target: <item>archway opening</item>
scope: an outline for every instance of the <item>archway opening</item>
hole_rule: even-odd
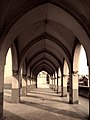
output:
[[[84,48],[81,44],[77,44],[74,54],[73,69],[73,97],[75,101],[78,101],[79,98],[78,97],[79,95],[84,97],[89,98],[89,71],[87,63],[87,58],[86,53]]]
[[[79,59],[79,72],[78,70],[79,78],[79,85],[85,86],[89,86],[89,69],[87,65],[87,59],[85,51],[82,45],[81,46],[81,47]],[[86,80],[85,81],[85,79],[86,79]]]
[[[84,97],[89,98],[89,69],[87,63],[87,58],[86,53],[83,46],[81,44],[80,50],[79,63],[78,77],[78,83],[79,87],[78,85],[79,91],[79,95]]]
[[[49,74],[45,71],[41,71],[37,76],[37,88],[49,88]]]
[[[66,60],[64,60],[63,73],[63,90],[62,94],[64,94],[61,96],[67,96],[68,87],[69,79],[69,68]]]
[[[6,56],[6,61],[4,69],[4,100],[10,102],[11,102],[12,88],[12,57],[11,48],[9,48],[9,49]]]

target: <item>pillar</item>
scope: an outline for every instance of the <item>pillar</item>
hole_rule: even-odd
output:
[[[55,76],[53,79],[54,81],[52,82],[54,82],[53,86],[53,90],[55,90]]]
[[[33,89],[37,88],[36,87],[35,77],[34,79],[33,77]]]
[[[89,116],[88,120],[89,120],[90,116],[90,65],[89,67]]]
[[[27,81],[26,74],[22,74],[22,95],[25,96],[26,96],[27,92],[26,89],[27,91],[26,85],[27,87]]]
[[[78,72],[76,71],[74,71],[73,76],[73,80],[72,84],[73,88],[72,91],[73,89],[73,103],[78,103]]]
[[[61,93],[61,76],[58,76],[58,93]]]
[[[53,81],[53,91],[55,88],[55,78],[53,73],[53,79],[52,77]]]
[[[55,70],[55,89],[53,90],[57,91],[57,72]]]
[[[67,85],[68,75],[63,75],[63,91],[62,96],[65,97],[67,96]]]
[[[56,75],[57,81],[57,94],[58,92],[58,69],[57,72],[57,77]]]
[[[57,78],[55,76],[55,86],[54,90],[57,91]]]
[[[37,76],[36,78],[36,89],[37,87]]]
[[[49,81],[49,87],[52,88],[52,80],[50,76],[49,79],[50,83]]]
[[[4,69],[1,65],[0,68],[0,120],[3,116],[3,92],[4,80]]]
[[[34,90],[33,89],[33,79],[34,78],[30,77],[30,91]]]
[[[27,76],[27,93],[30,93],[30,76]]]
[[[63,71],[61,74],[61,97],[63,97]]]
[[[18,103],[19,101],[19,75],[18,70],[13,70],[12,84],[12,91],[11,102],[14,103]]]
[[[53,78],[51,78],[52,82],[52,90],[53,88]]]
[[[69,92],[70,90],[69,99],[69,103],[73,103],[71,104],[76,103],[77,105],[79,101],[78,100],[78,71],[73,71],[75,72],[71,73],[70,78],[70,87]]]

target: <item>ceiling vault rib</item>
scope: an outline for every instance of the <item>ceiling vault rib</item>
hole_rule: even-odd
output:
[[[48,39],[54,42],[55,43],[65,52],[66,56],[68,56],[69,61],[71,61],[71,56],[68,50],[63,44],[64,43],[62,43],[57,39],[51,35],[49,35],[48,33],[45,33],[41,34],[41,35],[34,39],[30,42],[29,43],[29,44],[25,46],[26,47],[22,50],[19,60],[19,65],[21,61],[26,52],[31,48],[29,47],[33,47],[31,46],[43,39]]]

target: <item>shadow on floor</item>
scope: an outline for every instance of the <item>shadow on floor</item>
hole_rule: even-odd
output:
[[[55,102],[63,103],[68,104],[70,103],[67,101],[63,101],[54,99],[50,99],[43,97],[32,95],[27,95],[27,97],[30,97],[39,99],[44,100],[42,99]]]
[[[38,92],[32,91],[29,93],[38,94],[45,95],[57,97],[59,97],[61,96],[55,93],[53,94],[48,94],[47,92],[47,95],[44,91],[44,93],[42,92]]]
[[[26,119],[22,118],[21,117],[14,114],[4,109],[4,114],[2,119],[0,120],[24,120]]]
[[[41,88],[42,89],[39,88],[39,92],[44,93],[53,93],[53,94],[57,92],[51,89],[53,91],[50,91],[50,88],[47,88],[47,90],[45,91],[46,88]],[[37,88],[32,91],[36,91],[38,88]]]
[[[80,114],[79,114],[75,112],[63,109],[54,108],[49,106],[42,105],[37,103],[25,101],[21,101],[21,104],[23,104],[33,107],[44,110],[46,110],[46,111],[55,113],[60,114],[71,117],[80,119],[81,118]]]

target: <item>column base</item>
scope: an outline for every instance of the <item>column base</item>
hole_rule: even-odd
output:
[[[62,93],[60,97],[67,97],[67,93],[66,95],[62,95]]]
[[[74,101],[70,100],[69,103],[70,104],[79,104],[79,100]]]
[[[78,96],[78,89],[73,89],[73,104],[78,104],[79,103]]]
[[[20,99],[19,98],[19,89],[12,89],[12,95],[11,102],[14,103],[19,103]]]

